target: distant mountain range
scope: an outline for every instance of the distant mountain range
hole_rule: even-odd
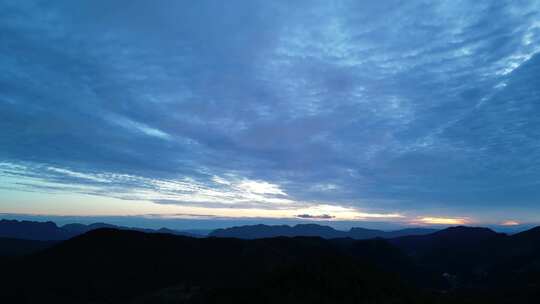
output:
[[[294,226],[282,225],[261,225],[254,225],[240,226],[215,230],[208,236],[215,237],[225,237],[245,239],[269,238],[283,236],[287,237],[308,236],[313,236],[327,239],[338,238],[366,239],[377,238],[384,238],[386,239],[404,236],[423,235],[434,233],[438,229],[420,228],[412,228],[393,231],[386,231],[362,228],[352,228],[348,231],[337,230],[331,227],[314,224],[299,224]]]
[[[405,236],[424,235],[439,231],[435,229],[421,228],[412,228],[393,231],[386,231],[362,228],[352,228],[348,231],[337,230],[332,227],[314,224],[299,224],[294,226],[280,225],[250,225],[219,229],[210,232],[208,236],[215,237],[228,237],[246,239],[269,238],[283,236],[289,237],[302,236],[310,236],[319,237],[327,239],[338,238],[366,239],[375,238],[383,238],[387,239]],[[194,233],[190,231],[180,231],[164,228],[155,230],[142,228],[120,226],[104,223],[95,223],[87,225],[83,224],[68,224],[59,226],[53,222],[44,222],[9,220],[0,220],[0,238],[9,238],[46,241],[55,240],[65,240],[96,229],[107,228],[126,230],[132,230],[151,233],[167,233],[177,235],[196,237],[204,237],[205,235]]]
[[[165,228],[157,229],[159,230],[140,228],[118,226],[104,223],[96,223],[88,225],[80,224],[68,224],[63,226],[59,226],[53,222],[43,222],[27,221],[7,220],[0,220],[0,238],[7,238],[29,240],[49,241],[54,240],[65,240],[82,234],[94,230],[102,228],[108,228],[124,230],[133,230],[151,233],[164,233],[195,237],[200,237],[202,236],[193,233],[173,230]]]

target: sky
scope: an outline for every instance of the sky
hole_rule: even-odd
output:
[[[159,1],[1,1],[0,6],[0,214],[9,215],[99,217],[207,222],[211,226],[218,222],[318,222],[356,225],[512,225],[540,223],[540,1]]]

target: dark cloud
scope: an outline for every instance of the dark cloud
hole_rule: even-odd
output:
[[[303,214],[299,214],[301,215],[297,215],[296,217],[304,219],[331,219],[336,217],[327,214],[317,215]]]

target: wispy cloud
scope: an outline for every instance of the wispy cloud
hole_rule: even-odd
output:
[[[335,217],[328,214],[313,215],[309,214],[300,214],[296,217],[303,219],[321,219],[325,220],[334,218]]]
[[[117,115],[109,115],[108,120],[113,124],[118,125],[127,129],[131,131],[138,132],[150,136],[155,137],[166,140],[170,140],[172,139],[170,135],[156,128],[151,127],[143,123],[137,122],[132,120],[128,118]]]
[[[5,178],[4,184],[8,187],[22,191],[50,191],[58,193],[77,193],[116,198],[124,200],[145,201],[163,205],[171,205],[186,208],[199,213],[181,213],[195,217],[205,214],[210,216],[241,217],[295,218],[299,212],[304,215],[313,214],[322,214],[326,216],[326,211],[335,214],[330,217],[344,220],[374,218],[389,219],[403,217],[395,213],[372,213],[358,210],[357,208],[342,206],[337,203],[326,203],[296,200],[288,196],[279,185],[259,180],[251,180],[230,174],[222,176],[210,176],[196,180],[192,178],[170,179],[147,178],[128,174],[79,172],[67,169],[52,167],[46,167],[48,174],[43,174],[44,169],[41,165],[0,163],[0,178]]]

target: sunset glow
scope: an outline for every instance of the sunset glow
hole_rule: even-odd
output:
[[[517,221],[509,220],[502,222],[501,225],[506,226],[517,226],[521,224]]]
[[[468,220],[461,218],[452,218],[432,217],[424,217],[419,219],[419,222],[425,224],[447,225],[464,225],[468,223]]]

